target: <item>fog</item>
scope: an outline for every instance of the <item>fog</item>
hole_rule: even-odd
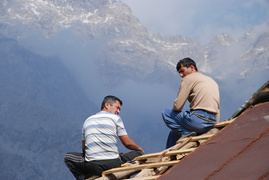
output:
[[[268,14],[269,4],[267,0],[220,0],[216,1],[212,0],[195,1],[183,0],[134,0],[118,0],[127,4],[131,8],[134,15],[139,18],[142,24],[151,31],[157,33],[161,33],[169,36],[174,35],[181,35],[196,38],[199,42],[204,44],[209,42],[215,35],[222,33],[227,33],[231,34],[235,37],[239,37],[244,33],[248,31],[253,27],[268,21],[269,13]],[[153,4],[155,8],[152,8]]]
[[[30,32],[18,41],[29,49],[39,54],[47,56],[59,56],[64,64],[76,78],[80,84],[88,98],[99,108],[105,95],[114,95],[122,99],[123,103],[122,109],[120,114],[125,124],[127,130],[130,136],[134,141],[143,146],[147,153],[160,151],[164,149],[166,141],[169,131],[163,122],[161,115],[162,110],[167,107],[172,107],[174,99],[176,98],[181,79],[180,77],[167,79],[167,83],[160,83],[157,79],[151,82],[140,80],[141,81],[127,79],[116,85],[107,85],[102,81],[99,70],[96,65],[98,62],[101,46],[109,39],[101,39],[93,41],[89,41],[82,36],[76,34],[69,30],[65,30],[48,38],[37,32]],[[218,82],[220,90],[221,102],[221,121],[230,117],[245,101],[249,99],[254,92],[264,83],[268,80],[269,74],[267,69],[260,71],[258,69],[252,70],[243,77],[240,73],[247,67],[251,68],[253,62],[240,62],[240,55],[245,51],[248,46],[240,44],[234,44],[234,46],[221,50],[218,54],[217,59],[209,75]],[[121,144],[120,151],[126,151]],[[187,102],[184,109],[189,108]]]

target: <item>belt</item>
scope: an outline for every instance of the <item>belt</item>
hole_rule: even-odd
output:
[[[200,116],[193,112],[192,112],[194,115],[202,119],[208,121],[217,123],[216,122],[216,120],[212,120],[204,118],[205,117]]]

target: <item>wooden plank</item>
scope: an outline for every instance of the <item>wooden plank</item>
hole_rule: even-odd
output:
[[[123,167],[115,168],[105,171],[101,174],[104,176],[112,173],[123,171],[132,170],[139,170],[145,168],[151,168],[165,166],[172,166],[180,161],[178,160],[174,161],[164,162],[155,163],[147,164],[144,164],[131,166],[127,167]]]
[[[182,154],[189,153],[195,150],[197,148],[191,148],[187,149],[181,150],[170,151],[165,154],[165,156],[176,155]]]
[[[140,177],[135,178],[137,177],[131,178],[131,180],[154,180],[159,178],[160,177],[162,176],[160,175],[156,175],[154,176]]]
[[[225,127],[226,126],[232,123],[235,119],[231,119],[233,120],[226,120],[221,122],[214,125],[213,128]]]
[[[216,134],[211,134],[209,135],[205,135],[195,136],[194,135],[190,141],[191,142],[202,140],[207,139],[215,135]],[[180,143],[185,141],[185,137],[184,139],[181,139],[176,142],[179,143]]]
[[[133,159],[136,161],[144,160],[148,158],[156,157],[160,156],[163,152],[157,152],[159,153],[154,153],[142,155],[135,158]]]
[[[187,153],[194,151],[197,148],[189,148],[191,149],[179,150],[169,151],[165,154],[163,155],[166,156],[175,155]],[[150,158],[157,157],[163,154],[164,153],[160,152],[158,153],[147,154],[140,156],[137,157],[133,160],[139,161],[144,160]]]
[[[145,168],[139,172],[135,177],[135,178],[139,178],[153,176],[157,173],[154,172],[154,168],[147,169]]]
[[[168,149],[168,151],[173,150],[177,150],[181,148],[191,141],[192,137],[187,137],[183,139],[182,140],[180,143],[178,143],[175,145],[166,150],[165,149],[166,153]]]
[[[181,139],[183,140],[179,142],[181,143],[178,143],[175,145],[163,151],[163,152],[159,157],[159,162],[162,158],[163,157],[164,157],[167,152],[171,150],[177,150],[183,147],[191,141],[192,137],[187,137],[183,139]]]
[[[93,180],[108,180],[123,179],[128,178],[137,173],[140,170],[129,170],[127,171],[117,172],[110,174],[106,176],[99,177],[99,178]]]

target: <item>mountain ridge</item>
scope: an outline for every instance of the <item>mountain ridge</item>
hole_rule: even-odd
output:
[[[257,30],[252,30],[237,39],[226,33],[216,35],[208,44],[202,45],[194,39],[180,36],[180,35],[168,38],[160,34],[154,34],[147,30],[131,12],[130,8],[122,2],[112,1],[103,1],[94,3],[91,1],[80,1],[76,3],[69,1],[44,0],[42,1],[20,1],[21,7],[19,12],[17,7],[18,0],[14,0],[9,3],[4,3],[3,9],[6,9],[2,19],[6,19],[1,23],[15,25],[21,23],[29,29],[40,29],[48,38],[56,34],[64,29],[70,29],[76,33],[80,33],[85,37],[86,41],[99,40],[106,37],[110,39],[104,45],[100,51],[102,55],[97,57],[98,60],[96,64],[101,72],[111,66],[124,66],[126,70],[122,77],[127,77],[133,79],[143,80],[150,76],[156,76],[160,79],[166,74],[168,79],[175,75],[174,67],[178,58],[189,56],[196,60],[202,71],[208,73],[213,73],[211,63],[220,58],[218,54],[226,52],[218,52],[224,47],[233,49],[233,46],[245,46],[245,49],[241,49],[239,53],[247,55],[243,56],[236,54],[241,62],[254,60],[257,61],[262,60],[266,66],[263,68],[268,68],[268,62],[267,58],[250,56],[261,52],[257,48],[253,47],[251,53],[246,53],[252,44],[258,44],[257,40],[262,41],[262,38],[252,38],[256,36],[269,36]],[[101,74],[106,82],[114,81],[108,76]],[[245,76],[247,69],[242,69],[242,77]],[[268,23],[264,25],[263,29],[269,29]],[[18,27],[20,28],[23,39],[23,28]],[[266,50],[262,52],[268,58]],[[268,45],[264,43],[263,45],[268,49]],[[132,77],[128,72],[134,72]],[[108,59],[113,56],[115,59]],[[160,71],[161,76],[157,76]],[[138,68],[135,72],[134,67]],[[138,62],[139,66],[135,66]],[[111,71],[115,72],[115,68]]]

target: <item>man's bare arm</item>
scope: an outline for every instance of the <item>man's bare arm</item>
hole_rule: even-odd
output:
[[[85,148],[86,148],[85,144],[85,140],[82,140],[82,151],[84,156],[85,154]]]
[[[145,153],[143,149],[133,141],[130,139],[128,135],[123,135],[125,136],[119,136],[120,139],[123,145],[127,148],[131,150],[139,150],[143,152],[144,153]]]

